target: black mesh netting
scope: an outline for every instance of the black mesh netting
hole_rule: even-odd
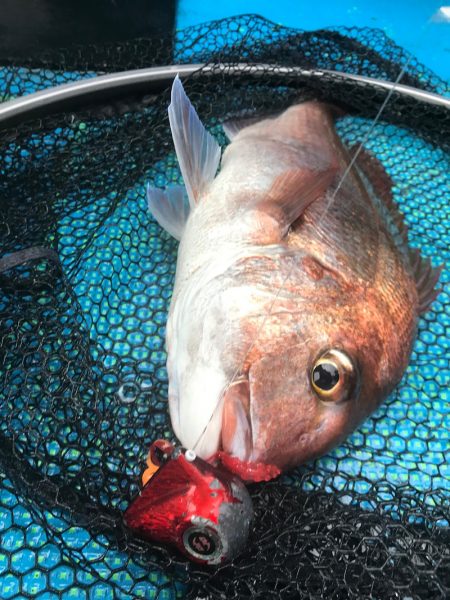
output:
[[[450,241],[449,176],[450,111],[395,92],[365,144],[381,160],[395,183],[394,194],[408,222],[410,241],[436,264],[445,263],[441,295],[420,323],[419,334],[407,372],[392,397],[337,450],[276,482],[251,488],[256,514],[248,548],[232,565],[207,569],[191,565],[170,550],[131,539],[121,524],[121,511],[136,491],[138,477],[151,440],[172,436],[167,412],[164,329],[175,269],[177,244],[148,215],[144,191],[147,180],[162,186],[179,178],[167,118],[169,87],[160,93],[132,97],[57,114],[11,126],[0,132],[0,232],[1,238],[0,311],[1,403],[0,458],[5,480],[0,495],[2,526],[0,573],[17,581],[3,597],[32,596],[37,590],[27,583],[27,572],[44,588],[63,598],[71,588],[81,597],[210,598],[327,598],[426,599],[450,597],[449,330],[448,262]],[[76,48],[24,61],[4,60],[0,81],[3,99],[96,73],[174,63],[266,63],[264,75],[253,77],[243,65],[234,72],[192,77],[184,85],[200,116],[224,146],[225,139],[219,122],[234,113],[270,113],[310,96],[325,99],[346,109],[336,127],[348,146],[362,140],[386,95],[370,85],[348,81],[336,74],[307,78],[275,66],[329,69],[393,81],[407,64],[402,83],[448,96],[450,88],[375,29],[302,31],[283,28],[257,17],[239,17],[185,30],[173,42],[142,40],[111,46]],[[40,526],[44,541],[36,542],[29,530]],[[62,583],[57,571],[66,568]]]

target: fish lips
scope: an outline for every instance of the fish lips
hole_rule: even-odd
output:
[[[227,453],[245,462],[254,460],[253,451],[253,436],[250,412],[250,387],[248,379],[235,382],[225,391],[223,407],[221,435],[222,449]]]
[[[246,464],[261,464],[266,463],[266,452],[260,448],[257,439],[259,434],[258,415],[253,413],[251,387],[249,378],[234,382],[227,390],[224,395],[223,402],[221,432],[221,447],[224,452]]]

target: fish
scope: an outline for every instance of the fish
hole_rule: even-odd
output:
[[[173,83],[168,113],[173,140],[184,184],[163,189],[147,186],[148,208],[158,223],[180,242],[166,334],[169,410],[174,433],[183,445],[206,459],[220,453],[233,459],[249,480],[252,465],[272,465],[278,473],[319,457],[341,443],[395,388],[407,367],[420,318],[436,297],[440,270],[409,245],[406,225],[392,197],[393,183],[380,162],[366,150],[346,148],[336,133],[335,121],[339,113],[332,105],[312,100],[295,104],[278,114],[258,119],[235,118],[222,124],[229,141],[224,151],[202,124],[177,75]]]

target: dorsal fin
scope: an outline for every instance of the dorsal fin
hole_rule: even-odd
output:
[[[182,84],[177,74],[172,86],[171,101],[168,111],[171,130],[177,156],[187,192],[191,209],[195,206],[206,187],[214,178],[219,165],[221,153],[220,147],[212,135],[207,132],[185,92]]]
[[[429,259],[422,257],[419,250],[410,248],[408,244],[408,231],[402,214],[394,201],[392,190],[394,183],[378,159],[367,150],[361,149],[355,162],[371,184],[376,195],[381,199],[400,238],[400,244],[409,260],[415,281],[419,299],[419,314],[425,313],[441,291],[436,288],[443,266],[433,268]],[[352,146],[349,151],[353,155],[357,150],[357,146]]]
[[[436,287],[443,269],[443,264],[436,268],[432,267],[430,259],[422,257],[419,249],[413,248],[409,248],[409,254],[411,266],[416,285],[419,298],[419,310],[420,314],[425,313],[430,307],[432,303],[440,293],[441,289]]]
[[[396,206],[393,199],[392,188],[394,184],[392,180],[377,157],[367,150],[359,145],[351,145],[349,148],[349,153],[352,159],[357,153],[356,163],[370,180],[376,192],[383,200],[389,208],[392,207],[396,209]]]
[[[356,145],[349,148],[351,158],[358,152],[356,163],[371,184],[375,193],[383,202],[388,211],[398,233],[401,237],[403,244],[407,244],[408,240],[407,227],[402,214],[399,210],[394,200],[392,190],[394,183],[379,160],[367,150]]]

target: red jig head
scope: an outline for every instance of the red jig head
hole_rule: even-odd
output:
[[[219,564],[235,557],[246,544],[253,512],[253,506],[247,490],[242,481],[221,467],[215,466],[197,457],[193,451],[176,448],[166,441],[158,440],[152,444],[147,462],[148,467],[142,475],[143,488],[130,504],[124,515],[124,523],[138,536],[173,545],[193,561],[208,565]]]

